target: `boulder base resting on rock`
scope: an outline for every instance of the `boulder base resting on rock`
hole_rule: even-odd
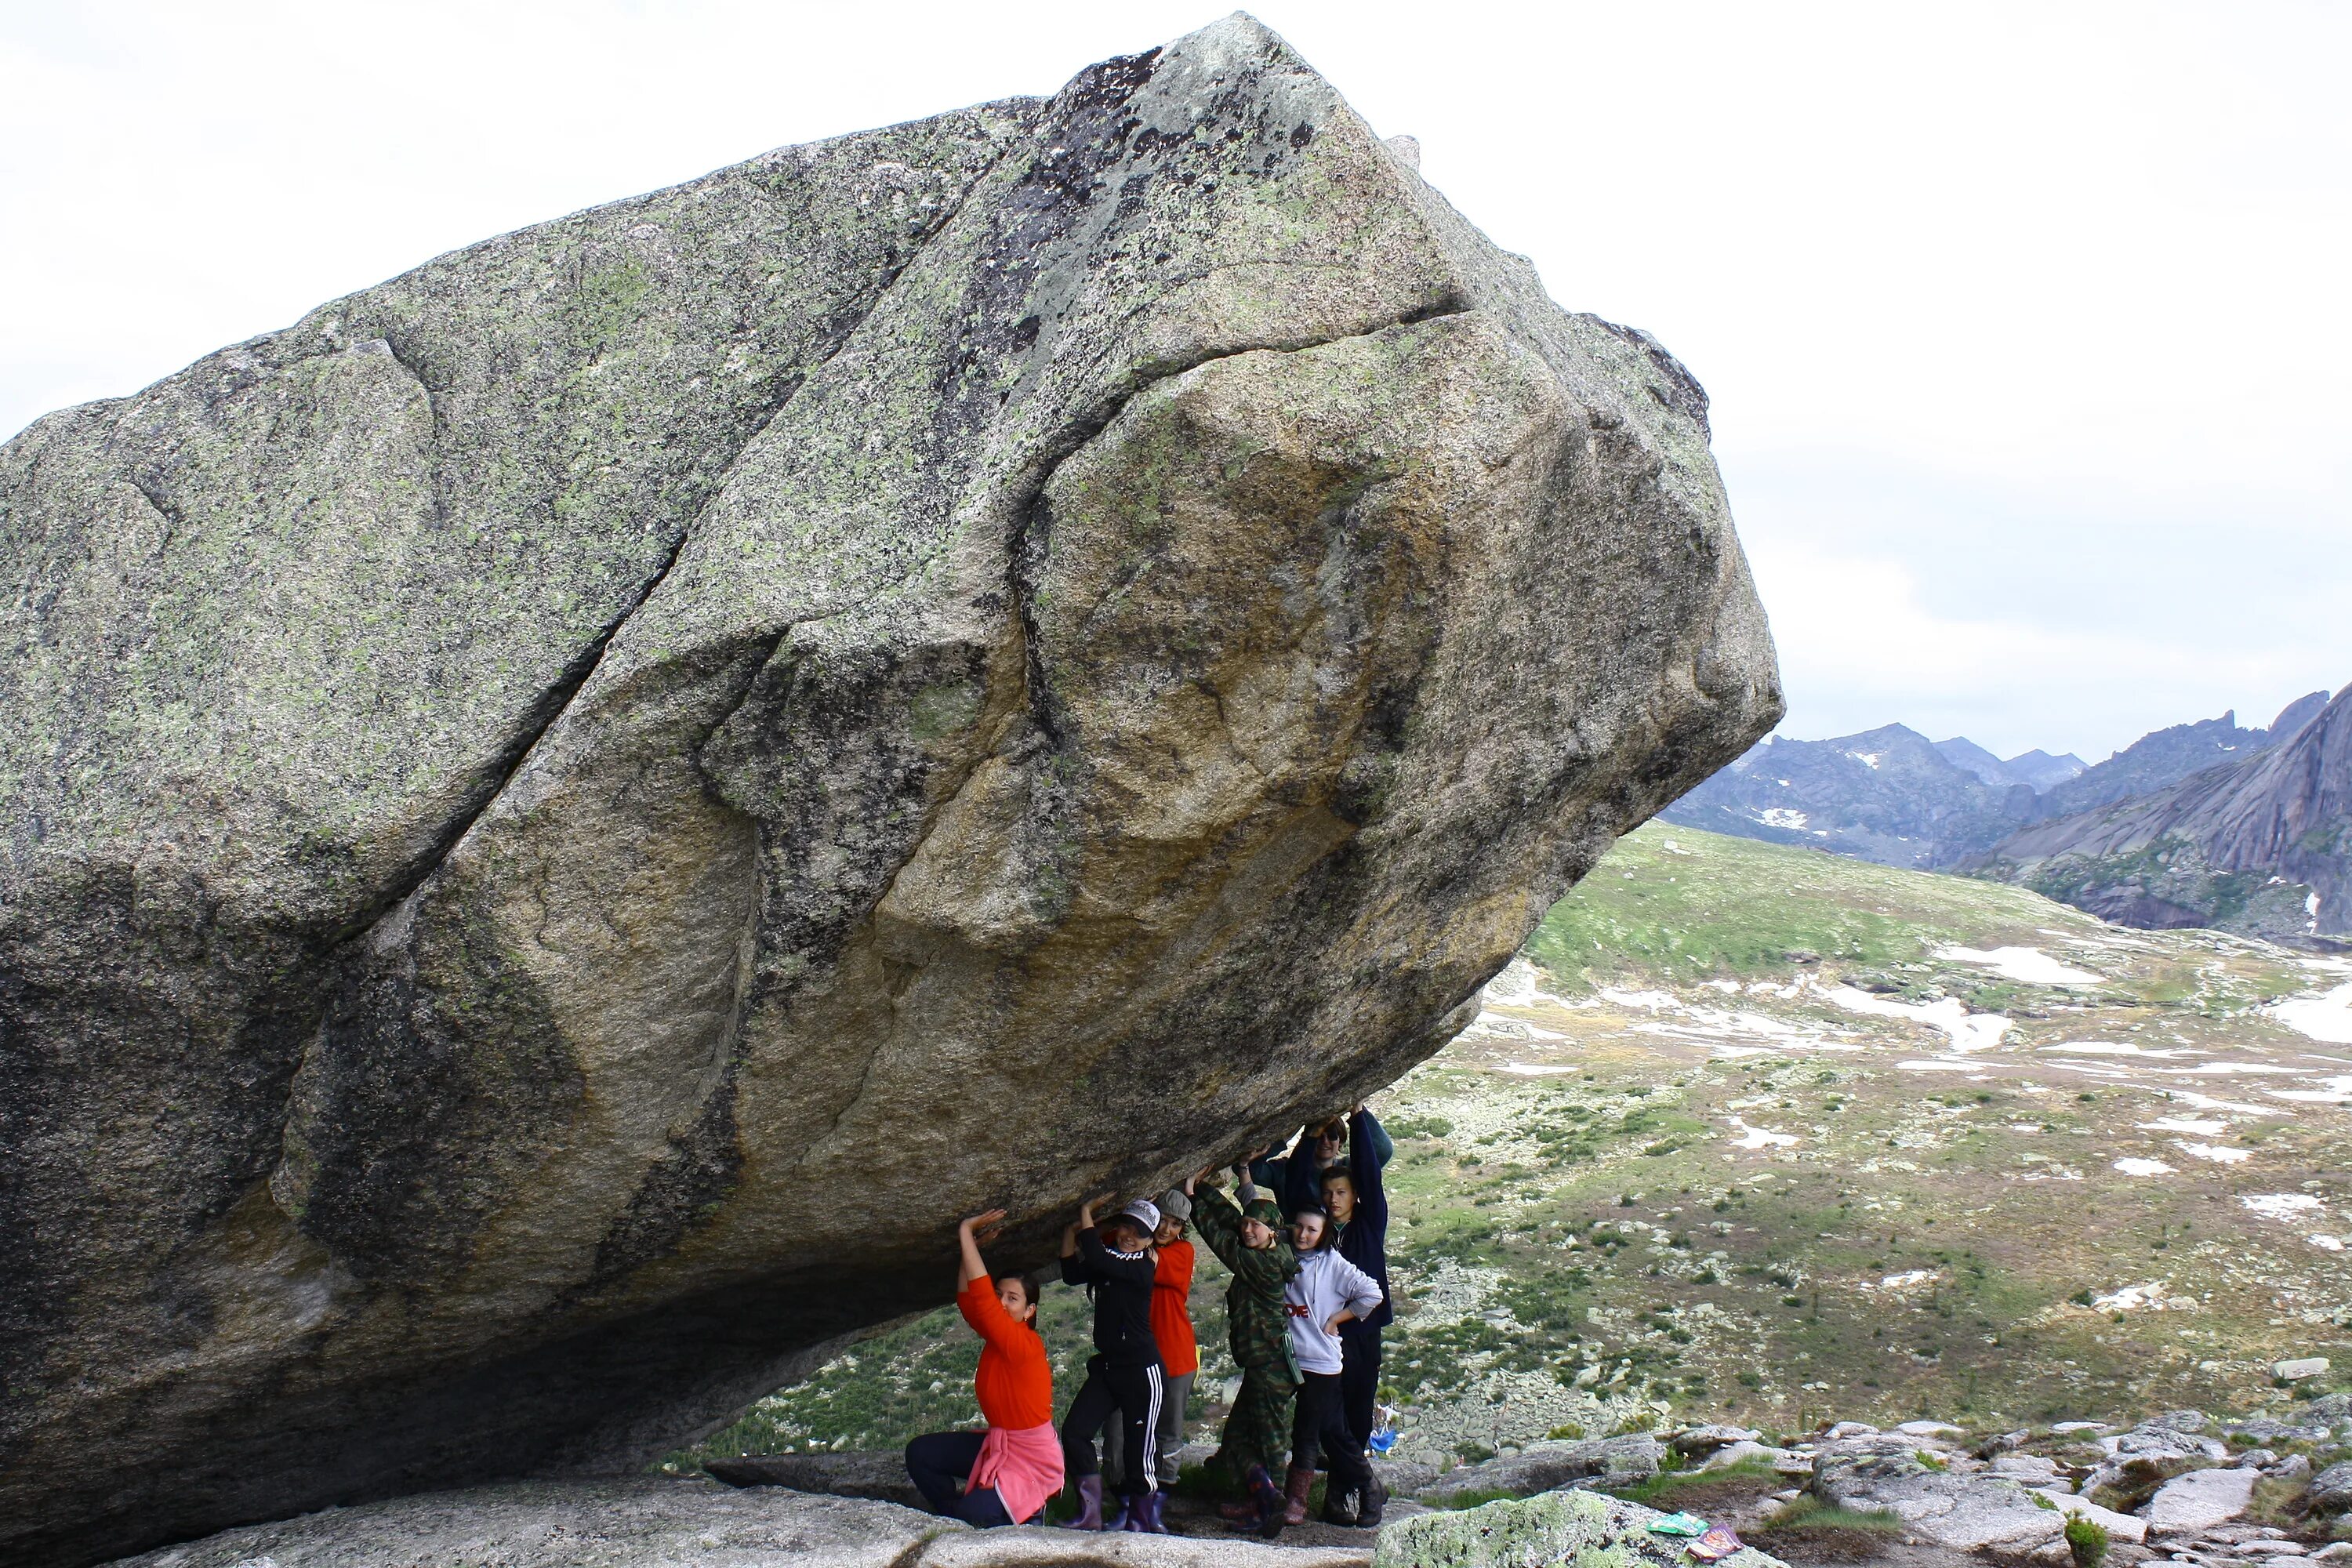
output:
[[[1612,841],[1769,731],[1781,708],[1771,647],[1707,448],[1705,393],[1654,340],[1551,304],[1528,265],[1491,247],[1279,39],[1241,16],[1024,99],[784,152],[451,254],[122,398],[47,416],[0,453],[0,1556],[70,1563],[292,1510],[505,1475],[628,1472],[799,1373],[830,1338],[947,1299],[958,1215],[1007,1206],[1001,1265],[1040,1262],[1082,1196],[1146,1189],[1393,1080],[1474,1016],[1476,991]]]
[[[706,1460],[701,1467],[712,1478],[735,1488],[781,1487],[806,1492],[887,1501],[919,1510],[928,1507],[908,1469],[902,1450],[855,1450],[851,1451],[746,1456]]]
[[[775,1488],[735,1492],[708,1482],[637,1481],[525,1483],[416,1496],[242,1528],[125,1561],[125,1568],[682,1568],[716,1563],[742,1568],[1364,1568],[1365,1550],[1271,1547],[1254,1542],[1075,1533],[1036,1527],[980,1531],[956,1521],[881,1502],[813,1495]]]

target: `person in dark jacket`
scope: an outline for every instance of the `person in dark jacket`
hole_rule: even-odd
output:
[[[1341,1326],[1341,1398],[1348,1431],[1360,1450],[1368,1452],[1374,1421],[1382,1357],[1381,1329],[1393,1320],[1385,1251],[1389,1208],[1382,1171],[1394,1145],[1368,1108],[1359,1104],[1347,1120],[1346,1162],[1323,1167],[1317,1188],[1304,1188],[1293,1165],[1290,1205],[1294,1210],[1319,1205],[1339,1234],[1335,1250],[1380,1285],[1383,1299],[1375,1311]],[[1375,1481],[1368,1491],[1351,1500],[1357,1525],[1369,1528],[1381,1522],[1386,1492]],[[1327,1496],[1326,1518],[1335,1520],[1351,1512],[1349,1500]]]
[[[1350,1113],[1304,1125],[1286,1155],[1262,1151],[1248,1162],[1252,1183],[1271,1192],[1288,1212],[1299,1205],[1319,1204],[1319,1184],[1324,1173],[1334,1169],[1350,1170],[1360,1139],[1359,1127],[1369,1132],[1369,1152],[1379,1167],[1384,1168],[1393,1154],[1395,1146],[1375,1118],[1369,1117],[1360,1104]]]
[[[1119,1419],[1124,1454],[1150,1456],[1164,1391],[1162,1362],[1150,1319],[1156,1266],[1150,1242],[1161,1219],[1155,1205],[1139,1199],[1097,1226],[1093,1201],[1082,1205],[1076,1225],[1066,1229],[1062,1258],[1064,1281],[1087,1287],[1094,1300],[1094,1354],[1088,1359],[1087,1378],[1067,1411],[1061,1429],[1066,1468],[1076,1485],[1082,1509],[1070,1528],[1105,1530],[1101,1473],[1096,1441],[1108,1420]],[[1165,1534],[1153,1464],[1127,1466],[1125,1529]]]

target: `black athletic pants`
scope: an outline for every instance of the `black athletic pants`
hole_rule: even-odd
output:
[[[1382,1360],[1381,1331],[1374,1327],[1351,1336],[1342,1336],[1343,1368],[1340,1373],[1347,1426],[1359,1451],[1368,1451],[1376,1420],[1377,1393]]]
[[[980,1454],[984,1435],[976,1431],[922,1435],[908,1443],[904,1458],[911,1479],[935,1512],[956,1518],[977,1527],[990,1528],[1014,1523],[994,1488],[982,1488],[966,1493],[961,1489]]]
[[[1330,1473],[1327,1497],[1337,1498],[1351,1492],[1364,1495],[1371,1479],[1364,1454],[1349,1431],[1342,1400],[1342,1373],[1321,1373],[1306,1372],[1298,1392],[1292,1437],[1291,1465],[1296,1468],[1316,1468],[1318,1452]]]
[[[1125,1465],[1124,1492],[1130,1497],[1158,1489],[1154,1466],[1150,1461],[1164,1390],[1162,1366],[1156,1362],[1143,1366],[1112,1366],[1099,1354],[1088,1359],[1087,1379],[1071,1405],[1061,1427],[1066,1473],[1074,1479],[1100,1473],[1096,1440],[1108,1420],[1119,1420],[1123,1455],[1146,1457],[1143,1462]]]

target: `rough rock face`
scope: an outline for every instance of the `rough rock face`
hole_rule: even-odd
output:
[[[1953,1550],[2018,1559],[2062,1536],[2066,1514],[2037,1501],[2027,1487],[2010,1478],[1958,1471],[1955,1451],[1929,1438],[1892,1432],[1861,1435],[1822,1444],[1811,1490],[1825,1503],[1859,1511],[1890,1510],[1918,1534]]]
[[[410,1497],[239,1529],[131,1559],[122,1568],[394,1568],[460,1563],[492,1568],[1363,1568],[1370,1554],[1360,1550],[1268,1546],[1249,1539],[1201,1541],[1118,1533],[1081,1535],[1041,1526],[980,1532],[955,1521],[885,1503],[769,1489],[739,1493],[705,1483],[638,1479],[602,1482],[521,1483]]]
[[[2311,718],[2295,720],[2308,699],[2287,710],[2272,732],[2288,737],[2241,762],[2206,769],[2154,794],[2035,826],[2003,841],[1987,861],[1991,869],[2121,924],[2158,928],[2213,926],[2282,942],[2334,947],[2352,937],[2352,686]]]
[[[298,1509],[488,1475],[629,1468],[784,1380],[827,1337],[946,1298],[954,1217],[998,1203],[1016,1215],[1004,1258],[1039,1257],[1077,1198],[1160,1179],[1388,1081],[1441,1045],[1542,911],[1621,835],[1767,731],[1781,709],[1770,646],[1706,448],[1704,393],[1651,339],[1551,305],[1527,263],[1493,249],[1276,37],[1244,17],[1087,71],[1063,91],[794,150],[461,251],[205,361],[133,397],[49,416],[0,451],[0,1553],[76,1561]]]

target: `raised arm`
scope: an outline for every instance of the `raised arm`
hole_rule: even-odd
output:
[[[1016,1347],[1021,1329],[999,1300],[978,1248],[982,1240],[993,1238],[1004,1211],[996,1210],[961,1221],[959,1230],[962,1259],[960,1268],[957,1305],[964,1320],[986,1342],[1007,1348]]]
[[[1202,1182],[1195,1194],[1194,1218],[1202,1237],[1215,1256],[1230,1268],[1241,1271],[1235,1258],[1244,1251],[1239,1239],[1240,1211],[1220,1188],[1209,1182]]]
[[[1005,1216],[1005,1211],[1000,1208],[963,1219],[959,1226],[961,1261],[958,1280],[959,1292],[975,1279],[988,1278],[988,1271],[979,1248],[982,1240],[993,1240]]]
[[[1349,1172],[1356,1194],[1357,1213],[1350,1225],[1360,1224],[1384,1243],[1390,1206],[1385,1194],[1383,1168],[1394,1147],[1370,1110],[1360,1106],[1350,1118]]]
[[[1310,1123],[1302,1127],[1288,1156],[1284,1173],[1285,1179],[1279,1196],[1286,1213],[1294,1214],[1304,1207],[1319,1206],[1319,1174],[1315,1166],[1317,1141],[1319,1130],[1318,1125]]]

